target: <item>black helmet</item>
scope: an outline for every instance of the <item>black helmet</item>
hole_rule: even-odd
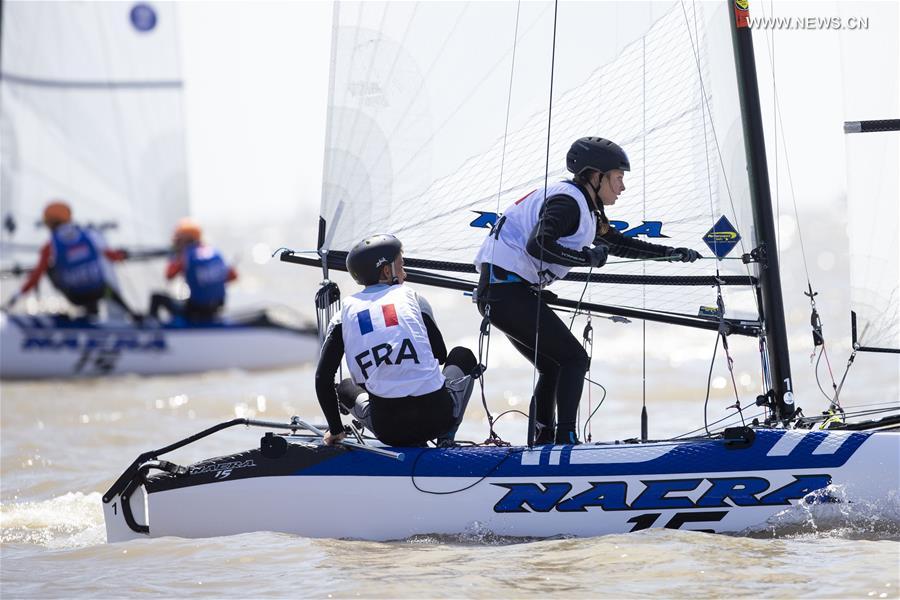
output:
[[[587,169],[592,169],[604,173],[614,169],[619,169],[625,171],[630,171],[630,163],[628,157],[623,149],[612,141],[598,137],[584,137],[575,141],[570,148],[566,156],[567,169],[575,175],[580,175]]]
[[[402,251],[402,244],[395,236],[388,234],[377,234],[368,237],[356,244],[349,252],[346,259],[347,270],[356,282],[361,285],[372,285],[378,283],[380,278],[380,270],[383,265],[392,263]]]

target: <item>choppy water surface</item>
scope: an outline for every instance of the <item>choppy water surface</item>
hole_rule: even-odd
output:
[[[742,537],[659,530],[587,539],[503,540],[476,531],[457,537],[424,537],[388,543],[309,539],[269,532],[202,540],[167,538],[106,545],[100,495],[138,453],[172,442],[235,415],[280,419],[296,414],[319,421],[310,366],[296,369],[265,373],[230,372],[197,376],[149,378],[128,377],[78,382],[2,383],[2,552],[2,591],[3,597],[160,596],[469,597],[513,596],[718,597],[724,596],[897,598],[900,584],[900,516],[875,512],[841,513],[819,521],[800,511],[787,514],[769,530]],[[258,433],[235,428],[172,455],[181,463],[252,446]],[[610,410],[593,430],[595,439],[612,437],[613,429],[633,434],[639,404],[618,405],[610,399]],[[697,422],[697,403],[666,406],[676,420],[658,424],[661,407],[652,412],[651,431],[675,434]],[[497,368],[503,407],[522,407],[513,391],[530,382],[530,371],[514,365]],[[463,430],[464,438],[477,439],[485,433],[475,398]],[[500,433],[517,442],[524,434],[524,419],[512,414],[501,421]]]

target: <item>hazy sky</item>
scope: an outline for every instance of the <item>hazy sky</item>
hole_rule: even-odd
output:
[[[178,5],[186,86],[186,120],[191,198],[196,215],[205,221],[281,221],[295,215],[301,203],[317,208],[320,189],[324,143],[332,8],[330,2],[253,2],[185,2]]]

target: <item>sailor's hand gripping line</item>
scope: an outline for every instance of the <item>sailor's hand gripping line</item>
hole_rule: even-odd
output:
[[[402,461],[404,460],[404,453],[400,452],[396,452],[373,446],[368,445],[360,441],[353,441],[340,436],[335,436],[331,438],[334,444],[341,445],[350,448],[368,451],[378,455],[387,457]],[[296,416],[292,418],[291,427],[297,426],[313,433],[320,438],[326,443],[326,433],[314,426],[301,420]]]

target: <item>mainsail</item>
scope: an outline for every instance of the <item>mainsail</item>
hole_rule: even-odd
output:
[[[27,265],[36,258],[36,245],[48,239],[40,224],[42,210],[47,200],[59,198],[71,203],[77,222],[107,226],[107,238],[114,243],[145,246],[165,244],[176,219],[188,213],[188,200],[180,65],[174,5],[91,2],[3,2],[2,27],[2,75],[0,81],[2,152],[2,244],[5,263],[15,257]]]
[[[552,287],[561,298],[697,316],[700,306],[716,307],[716,280],[745,284],[725,293],[726,315],[757,316],[756,297],[747,284],[755,273],[736,258],[751,251],[754,234],[748,206],[749,189],[729,21],[733,16],[725,3],[640,2],[630,3],[440,3],[343,2],[335,6],[329,115],[321,212],[326,227],[324,251],[345,251],[368,233],[389,231],[402,239],[407,257],[442,263],[441,268],[471,273],[473,258],[497,213],[532,190],[566,177],[565,154],[572,141],[585,135],[601,135],[622,144],[632,161],[626,191],[607,213],[620,230],[651,242],[692,247],[711,258],[713,253],[702,240],[723,215],[741,238],[724,260],[682,264],[612,260],[597,275],[605,284],[585,286],[583,281],[561,281]]]

